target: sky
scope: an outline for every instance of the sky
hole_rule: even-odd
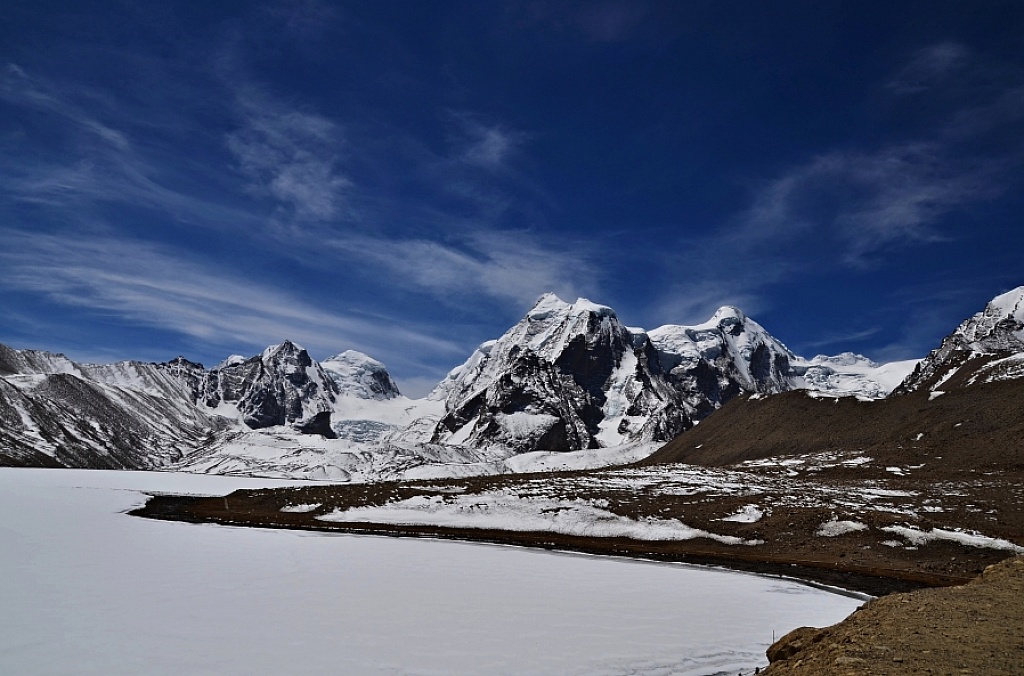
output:
[[[335,2],[300,0],[230,2],[6,1],[0,46],[0,343],[64,353],[78,361],[167,360],[180,354],[211,367],[231,354],[251,355],[287,338],[305,346],[316,360],[353,348],[385,362],[405,394],[421,396],[483,341],[501,336],[545,292],[611,305],[628,326],[701,323],[723,304],[737,305],[800,356],[854,351],[881,362],[923,356],[992,297],[1024,283],[1024,3],[1013,1],[757,2],[705,1]]]

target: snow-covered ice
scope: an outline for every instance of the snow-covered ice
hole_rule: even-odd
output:
[[[145,500],[141,490],[221,495],[237,488],[276,484],[272,481],[182,474],[2,468],[0,472],[0,674],[252,674],[259,673],[432,674],[696,674],[748,672],[765,663],[764,650],[771,640],[799,625],[829,625],[848,615],[861,601],[789,581],[725,571],[461,543],[223,527],[136,519],[122,513]]]

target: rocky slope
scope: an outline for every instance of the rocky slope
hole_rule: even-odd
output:
[[[188,380],[179,374],[186,362],[178,361],[163,365],[127,362],[105,365],[79,365],[61,355],[29,350],[14,350],[0,344],[0,460],[1,464],[110,468],[148,468],[176,461],[224,427],[219,421],[194,405]]]
[[[897,389],[895,394],[903,394],[923,389],[939,391],[966,384],[1024,377],[1024,285],[996,297],[980,312],[965,321],[942,341],[941,345],[930,353]]]
[[[30,350],[15,350],[0,344],[0,460],[2,464],[144,469],[181,461],[198,449],[217,443],[232,426],[256,429],[288,425],[297,432],[333,436],[330,417],[339,391],[337,385],[302,348],[286,340],[251,358],[233,357],[211,370],[181,357],[166,363],[122,362],[104,365],[77,364],[62,355]]]
[[[870,602],[839,624],[823,629],[803,627],[784,636],[767,650],[771,665],[762,672],[766,676],[827,676],[853,674],[903,675],[908,674],[1020,674],[1024,668],[1024,646],[1020,632],[1024,624],[1024,606],[1019,602],[1024,590],[1024,557],[1017,557],[989,566],[982,575],[963,586],[890,595]]]

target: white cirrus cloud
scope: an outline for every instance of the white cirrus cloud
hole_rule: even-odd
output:
[[[757,192],[750,208],[740,216],[740,227],[728,237],[751,252],[765,247],[768,251],[789,246],[794,239],[813,236],[825,237],[840,245],[841,260],[848,265],[863,265],[874,255],[893,244],[942,240],[944,235],[933,224],[954,208],[991,193],[984,167],[949,161],[939,146],[927,142],[886,147],[874,152],[854,152],[836,151],[820,155],[769,182]]]
[[[344,191],[352,184],[338,169],[338,153],[341,146],[340,134],[335,122],[321,115],[292,108],[253,86],[238,88],[238,109],[242,126],[227,135],[226,144],[238,161],[238,168],[247,179],[252,193],[273,199],[288,215],[300,220],[320,221],[329,220],[339,215],[344,201]]]
[[[329,246],[347,257],[386,271],[396,284],[430,293],[441,300],[459,299],[481,295],[521,305],[550,290],[570,300],[582,293],[595,293],[599,285],[599,272],[584,253],[543,244],[528,233],[486,231],[467,234],[457,245],[424,239],[391,239],[364,237],[351,237],[329,241]]]
[[[0,234],[0,263],[4,270],[0,287],[40,294],[63,305],[112,314],[127,322],[171,331],[210,343],[262,346],[288,337],[322,353],[332,353],[344,347],[368,351],[384,359],[412,348],[443,354],[458,354],[465,348],[442,338],[434,338],[422,327],[380,318],[338,313],[264,282],[200,264],[194,256],[186,257],[169,248],[129,239],[94,235],[61,236],[9,231]]]

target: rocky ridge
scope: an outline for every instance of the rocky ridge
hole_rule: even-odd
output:
[[[896,390],[894,394],[904,394],[923,389],[940,392],[963,383],[986,382],[1024,377],[1024,285],[1000,295],[990,301],[982,311],[967,319],[954,331],[943,339],[942,343],[925,358]]]
[[[302,454],[338,449],[350,454],[345,473],[377,451],[396,452],[404,458],[494,457],[534,451],[573,451],[670,440],[734,399],[805,390],[816,396],[877,400],[887,395],[914,362],[879,365],[852,353],[803,359],[735,307],[722,307],[709,321],[693,326],[667,325],[648,331],[626,327],[611,308],[582,299],[569,304],[549,293],[499,339],[482,344],[464,364],[452,370],[425,401],[404,399],[382,363],[350,350],[318,363],[303,349],[288,340],[252,357],[233,356],[211,369],[181,357],[161,364],[80,365],[60,355],[28,350],[0,349],[0,409],[5,420],[2,463],[145,468],[183,462],[201,450],[209,472],[225,466],[244,472],[249,459],[216,460],[206,451],[231,448],[229,454],[268,454],[260,430],[276,435],[265,439],[290,457],[289,474],[302,464]],[[1001,296],[944,341],[899,391],[909,391],[956,360],[983,361],[983,368],[970,370],[971,382],[1024,374],[1018,347],[1023,343],[1020,289]],[[335,446],[300,441],[303,434],[337,442]],[[274,459],[268,455],[259,472],[270,471]],[[942,374],[946,389],[958,382]],[[332,475],[327,458],[318,461]]]

